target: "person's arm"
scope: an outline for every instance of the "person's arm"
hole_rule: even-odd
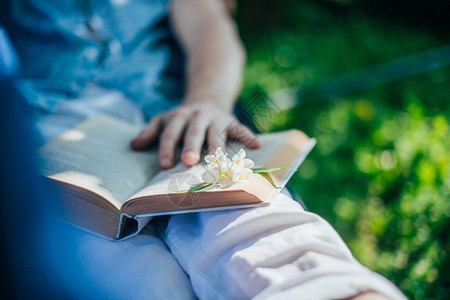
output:
[[[131,146],[135,149],[142,149],[159,140],[159,160],[161,168],[169,168],[173,166],[175,149],[178,143],[183,139],[183,148],[181,159],[186,165],[193,165],[199,161],[201,148],[206,139],[209,152],[220,146],[224,147],[224,135],[242,140],[246,146],[253,148],[261,146],[249,129],[235,121],[232,113],[232,109],[240,88],[245,58],[245,53],[234,24],[224,3],[220,0],[173,0],[170,9],[170,17],[173,28],[186,54],[186,81],[187,87],[182,106],[154,117],[140,135],[132,141]]]
[[[172,25],[182,45],[187,57],[187,91],[185,99],[186,104],[212,101],[227,112],[231,111],[235,99],[239,91],[245,58],[245,53],[227,9],[221,0],[173,0],[171,8]]]

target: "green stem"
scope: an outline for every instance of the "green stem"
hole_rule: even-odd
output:
[[[285,168],[287,167],[281,168],[267,168],[263,167],[261,168],[252,168],[250,169],[254,172],[252,173],[264,173],[276,171],[281,170],[292,170],[297,171],[297,169]]]

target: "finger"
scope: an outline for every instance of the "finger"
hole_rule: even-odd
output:
[[[197,111],[189,123],[184,138],[184,144],[182,153],[181,158],[182,162],[188,165],[192,165],[198,162],[200,158],[200,153],[205,137],[207,128],[209,124],[209,119],[205,116],[203,111]]]
[[[174,163],[174,159],[175,149],[182,135],[187,119],[185,115],[177,112],[174,115],[172,119],[165,128],[162,133],[160,137],[159,154],[159,164],[161,168],[166,169],[172,167]]]
[[[225,152],[226,136],[226,127],[220,127],[217,123],[213,123],[209,126],[207,136],[207,149],[209,154],[214,154],[217,147],[221,147]]]
[[[162,122],[162,115],[158,115],[158,116],[153,117],[146,127],[145,127],[139,135],[131,141],[130,145],[132,149],[137,150],[147,148],[154,144],[157,140]]]
[[[249,129],[247,127],[240,123],[236,122],[228,127],[227,130],[227,136],[229,139],[233,139],[241,141],[245,146],[252,149],[261,147],[261,144],[258,140],[256,135]]]

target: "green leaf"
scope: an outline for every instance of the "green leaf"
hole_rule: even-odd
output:
[[[264,172],[259,172],[261,173],[257,173],[266,179],[273,187],[276,187],[275,182],[274,184],[272,177],[268,174],[270,173]]]
[[[194,192],[199,191],[208,187],[212,185],[212,183],[203,182],[201,183],[200,183],[196,185],[190,187],[187,191],[188,192]]]
[[[263,167],[261,168],[252,168],[253,173],[264,173],[276,171],[281,170],[292,170],[297,171],[296,169],[284,168],[267,168]]]

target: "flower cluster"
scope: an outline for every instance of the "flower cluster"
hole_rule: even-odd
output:
[[[218,185],[221,187],[225,187],[233,184],[239,181],[247,180],[253,172],[251,168],[254,166],[254,162],[246,157],[246,153],[244,149],[240,149],[239,152],[234,155],[231,160],[228,158],[227,154],[222,151],[221,146],[216,149],[215,155],[207,155],[205,158],[205,162],[207,163],[206,170],[202,177],[205,182],[214,185]]]

